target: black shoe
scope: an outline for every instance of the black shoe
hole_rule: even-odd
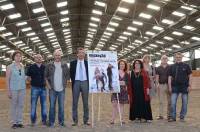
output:
[[[77,123],[73,123],[72,126],[77,126],[79,124]]]
[[[88,122],[84,122],[84,125],[88,126],[92,125]]]
[[[16,129],[18,127],[17,124],[13,124],[11,127],[12,129]]]
[[[43,121],[45,122],[42,122],[43,127],[44,126],[47,126],[47,122]]]
[[[185,122],[184,118],[180,118],[180,122]]]
[[[17,124],[17,127],[20,128],[24,128],[24,125],[22,124]]]
[[[63,123],[59,123],[59,126],[64,127],[65,127],[67,126]]]
[[[177,120],[172,118],[171,118],[167,121],[170,122],[175,122]]]
[[[165,118],[163,116],[159,116],[158,115],[157,120],[163,120]]]

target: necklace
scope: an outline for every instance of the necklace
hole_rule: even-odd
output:
[[[135,77],[138,78],[140,76],[140,72],[134,72]]]

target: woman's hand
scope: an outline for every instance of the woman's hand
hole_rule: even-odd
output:
[[[7,94],[9,99],[13,98],[12,97],[12,95],[10,91],[9,90]]]
[[[147,95],[149,95],[150,91],[148,87],[147,90]]]

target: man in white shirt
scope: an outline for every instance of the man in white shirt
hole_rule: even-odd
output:
[[[84,125],[90,125],[89,121],[88,123],[89,117],[88,99],[89,90],[88,83],[88,64],[86,60],[84,60],[85,56],[85,52],[83,48],[78,48],[77,51],[77,60],[72,61],[70,64],[70,75],[72,82],[72,87],[73,101],[72,112],[72,116],[74,123],[73,122],[72,126],[77,126],[78,122],[78,113],[77,109],[78,105],[78,101],[80,93],[82,94],[83,106],[84,110],[83,121]]]
[[[61,51],[59,50],[55,50],[54,53],[54,62],[47,65],[46,69],[45,70],[45,74],[47,86],[48,89],[49,87],[49,98],[50,102],[49,115],[49,125],[50,127],[54,127],[56,107],[56,101],[58,98],[58,119],[59,125],[64,127],[65,126],[64,121],[64,109],[65,93],[65,89],[67,84],[67,80],[69,80],[69,70],[67,64],[61,62]]]

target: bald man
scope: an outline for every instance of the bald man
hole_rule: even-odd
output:
[[[69,71],[68,67],[66,63],[61,62],[61,51],[59,50],[55,50],[53,55],[54,57],[54,62],[48,64],[45,71],[45,75],[47,86],[49,90],[49,99],[50,103],[49,114],[49,127],[54,127],[55,119],[56,105],[56,101],[58,98],[58,122],[60,126],[65,127],[64,120],[64,107],[65,93],[65,89],[67,85],[67,80],[69,80]]]
[[[36,123],[37,113],[36,111],[38,98],[40,98],[40,99],[42,122],[43,125],[46,125],[47,112],[46,105],[46,94],[45,81],[44,76],[45,66],[42,64],[43,60],[42,56],[39,54],[38,54],[34,56],[34,58],[35,64],[31,65],[28,69],[27,74],[28,77],[31,82],[31,111],[30,115],[31,121],[32,126],[35,126]]]

